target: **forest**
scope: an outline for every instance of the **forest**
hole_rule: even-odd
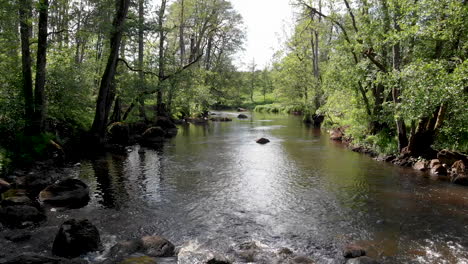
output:
[[[349,140],[385,154],[404,152],[416,157],[427,156],[437,148],[468,152],[468,31],[468,6],[466,0],[310,0],[295,0],[291,2],[296,11],[291,34],[266,67],[258,66],[253,59],[243,71],[233,64],[236,53],[243,48],[245,29],[241,16],[228,0],[180,0],[174,1],[112,0],[2,0],[0,22],[0,113],[1,155],[4,163],[13,160],[34,160],[43,156],[51,140],[59,147],[76,146],[85,141],[95,146],[105,144],[113,124],[151,123],[164,117],[171,121],[202,117],[211,109],[234,109],[240,107],[256,111],[302,114],[305,121],[327,128],[344,128]]]

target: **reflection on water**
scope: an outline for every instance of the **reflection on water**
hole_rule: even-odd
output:
[[[146,234],[162,234],[178,245],[195,240],[206,247],[224,252],[234,243],[257,240],[272,247],[288,247],[308,255],[313,255],[319,262],[334,259],[340,254],[339,249],[344,243],[355,242],[369,248],[369,255],[383,260],[387,263],[468,263],[468,193],[466,188],[428,179],[419,173],[375,161],[365,156],[349,151],[301,122],[299,118],[290,116],[253,114],[250,120],[181,126],[177,137],[156,149],[135,146],[125,155],[108,154],[83,163],[74,171],[90,185],[95,197],[89,206],[75,213],[95,221],[107,239],[126,239]],[[256,144],[254,139],[267,136],[272,142],[265,145]]]

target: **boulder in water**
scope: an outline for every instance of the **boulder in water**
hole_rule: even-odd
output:
[[[240,119],[246,119],[249,117],[247,115],[243,114],[239,114],[237,117]]]
[[[39,200],[44,203],[59,207],[76,208],[80,208],[88,204],[90,199],[88,186],[83,182],[79,180],[75,179],[67,179],[54,184],[49,186],[39,193]]]
[[[141,239],[142,243],[142,250],[146,255],[154,257],[170,257],[174,255],[174,252],[175,246],[170,242],[166,239],[160,236],[146,236]]]
[[[4,262],[0,262],[3,264],[84,264],[88,263],[87,261],[83,260],[76,259],[70,260],[62,258],[45,256],[40,255],[32,253],[25,253],[8,259]]]
[[[295,257],[289,261],[289,264],[315,264],[315,262],[311,259],[305,256],[297,256]]]
[[[227,117],[214,117],[210,118],[211,121],[218,122],[228,122],[232,121],[232,119]]]
[[[139,257],[131,257],[126,259],[119,263],[120,264],[157,264],[156,260],[153,258],[146,256],[141,256]]]
[[[0,194],[4,193],[5,192],[11,188],[10,182],[9,184],[7,181],[6,181],[2,179],[0,179]]]
[[[157,127],[151,127],[146,130],[142,135],[143,142],[144,141],[149,143],[154,142],[158,142],[163,141],[165,136],[166,136],[166,132],[160,127],[156,126]]]
[[[16,228],[25,228],[34,224],[40,223],[46,219],[45,214],[40,211],[36,208],[32,206],[26,205],[16,205],[14,206],[7,206],[0,209],[0,222],[6,226]]]
[[[361,257],[349,259],[346,263],[347,264],[379,264],[381,263],[371,258],[366,256],[363,256]]]
[[[421,171],[425,171],[427,168],[427,162],[423,161],[419,161],[417,162],[413,165],[413,169]]]
[[[330,136],[330,139],[339,141],[342,140],[342,139],[344,135],[342,131],[342,129],[338,128],[337,129],[333,129],[329,132]]]
[[[177,127],[173,121],[169,118],[168,117],[158,116],[155,123],[156,126],[161,128],[165,130],[174,129],[178,128]]]
[[[120,144],[124,144],[122,145],[128,144],[130,136],[130,130],[128,125],[122,122],[115,122],[110,125],[108,129],[109,139],[110,143]]]
[[[256,142],[256,143],[261,144],[266,144],[270,142],[270,140],[265,138],[259,138],[261,139],[257,139]]]
[[[462,154],[457,152],[453,152],[448,150],[442,150],[437,153],[437,159],[443,164],[447,164],[449,167],[453,165],[456,161],[461,160],[468,162],[468,156]]]
[[[451,168],[450,172],[450,176],[451,182],[455,183],[456,184],[464,185],[468,186],[468,172],[466,168],[466,164],[463,160],[459,160],[455,162],[454,162]]]
[[[63,223],[58,232],[53,243],[52,253],[57,256],[68,258],[74,258],[86,253],[101,250],[101,242],[98,229],[88,220],[81,220],[71,219]]]
[[[355,258],[359,257],[364,256],[366,255],[366,251],[361,247],[356,245],[347,245],[343,250],[343,256],[346,258]]]
[[[437,164],[435,165],[431,168],[431,172],[432,174],[441,175],[447,175],[447,169],[443,166],[441,164]]]

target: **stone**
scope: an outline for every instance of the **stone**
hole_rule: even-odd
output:
[[[292,255],[293,253],[294,252],[290,249],[285,247],[283,248],[281,248],[278,252],[279,255]]]
[[[174,254],[175,246],[165,238],[158,236],[146,236],[141,239],[142,243],[142,250],[146,255],[154,257],[169,257],[174,256]]]
[[[266,144],[270,142],[270,140],[265,138],[259,138],[261,139],[257,139],[256,142],[256,143],[261,144]]]
[[[156,142],[163,141],[164,137],[166,136],[166,132],[160,127],[149,127],[142,135],[142,139],[147,142]]]
[[[112,258],[117,259],[121,259],[126,256],[128,256],[134,253],[139,251],[143,247],[141,239],[134,239],[132,240],[119,242],[111,248],[108,255]]]
[[[23,253],[25,254],[18,255],[8,259],[4,262],[0,262],[0,263],[5,264],[83,264],[88,263],[87,261],[83,260],[73,259],[75,260],[70,260],[62,258],[45,256],[40,255],[32,253]]]
[[[80,208],[87,205],[90,199],[89,190],[88,186],[83,182],[77,179],[66,179],[54,184],[47,187],[39,193],[39,200],[42,202],[53,206],[71,208]]]
[[[31,237],[31,233],[26,231],[27,232],[23,232],[17,231],[15,230],[5,235],[5,239],[6,239],[13,242],[22,242],[30,239]]]
[[[18,205],[14,206],[7,206],[0,209],[0,222],[6,226],[16,228],[24,228],[41,222],[45,220],[46,218],[45,214],[36,208],[32,206],[26,205]]]
[[[431,168],[431,172],[432,174],[441,175],[447,175],[447,169],[443,166],[441,164],[437,164],[435,165]]]
[[[9,183],[6,181],[2,179],[0,179],[0,194],[1,194],[9,190],[11,187],[10,183]]]
[[[442,150],[437,153],[437,159],[443,164],[447,164],[449,167],[453,165],[456,161],[461,160],[468,162],[468,156],[462,154],[457,152],[453,152],[448,150]]]
[[[246,119],[249,117],[247,115],[243,114],[239,114],[237,117],[240,119]]]
[[[26,205],[34,206],[35,204],[30,198],[23,194],[24,195],[18,195],[7,197],[3,200],[1,201],[1,205],[4,206]]]
[[[431,168],[431,169],[435,166],[441,164],[439,160],[437,159],[432,159],[429,164],[429,168]]]
[[[108,129],[109,138],[109,142],[111,143],[120,144],[128,144],[130,136],[130,129],[128,125],[122,122],[115,122],[110,125]]]
[[[166,117],[159,116],[156,121],[155,124],[156,126],[161,128],[165,130],[172,129],[176,129],[177,127],[173,121],[170,118]]]
[[[239,108],[241,107],[237,108],[238,113],[239,112],[244,112],[248,110],[244,108]]]
[[[81,220],[71,219],[62,224],[57,234],[53,243],[52,253],[57,256],[68,258],[74,258],[89,252],[97,251],[101,249],[101,242],[98,229],[88,220]]]
[[[424,161],[418,161],[413,165],[413,169],[421,171],[425,171],[427,169],[426,162]]]
[[[289,264],[314,264],[315,262],[311,259],[305,256],[297,256],[295,257],[289,261]]]
[[[451,168],[450,173],[450,179],[452,183],[468,186],[468,172],[466,168],[466,164],[463,160],[459,160],[455,162],[454,162]]]
[[[231,264],[232,262],[225,258],[223,257],[217,256],[215,257],[214,257],[210,259],[205,263],[207,264]]]
[[[379,264],[381,263],[371,258],[366,256],[363,256],[361,257],[349,259],[346,263],[347,264]]]
[[[153,258],[146,256],[141,256],[139,257],[134,257],[128,258],[120,262],[120,264],[157,264],[156,260]]]
[[[343,250],[343,256],[346,258],[355,258],[366,255],[366,251],[361,247],[356,245],[347,245]]]
[[[218,122],[228,122],[232,121],[232,119],[227,117],[214,117],[210,118],[211,121]]]
[[[338,141],[342,140],[342,139],[344,135],[341,129],[339,128],[335,129],[333,129],[329,132],[330,138],[330,139]]]

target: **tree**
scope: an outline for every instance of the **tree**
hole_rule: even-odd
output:
[[[110,110],[114,99],[115,93],[113,84],[115,75],[119,52],[126,17],[129,8],[130,0],[116,0],[116,11],[113,23],[112,24],[113,30],[110,39],[110,50],[108,59],[104,73],[101,80],[96,106],[95,116],[91,130],[92,135],[101,142],[105,134],[105,128],[106,128]]]

